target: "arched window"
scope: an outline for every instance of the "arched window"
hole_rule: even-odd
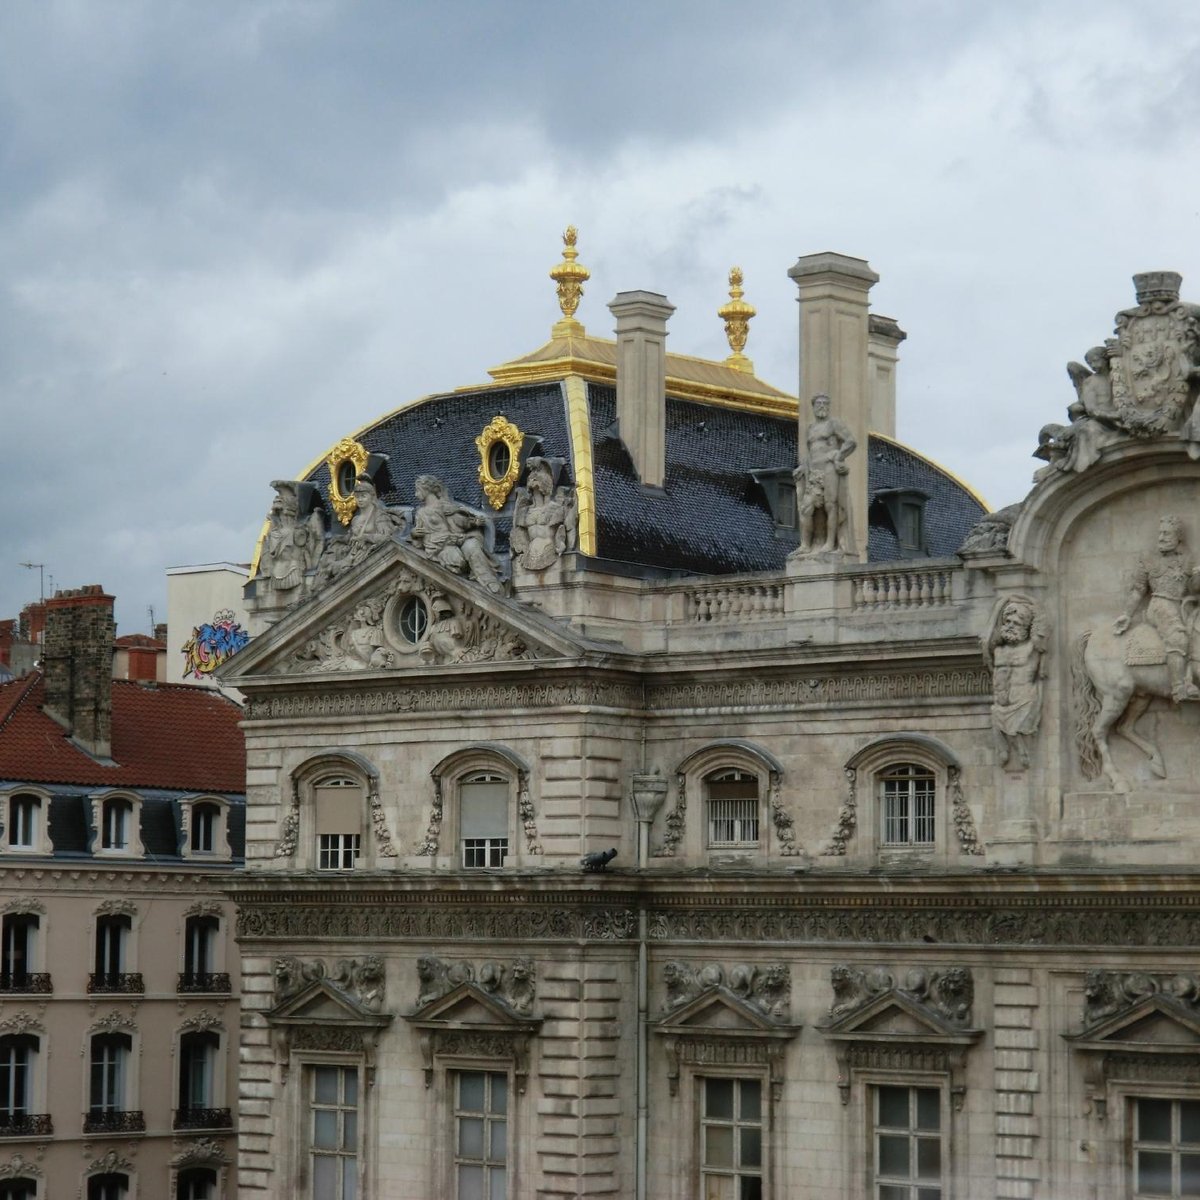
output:
[[[360,857],[363,826],[363,788],[360,781],[345,775],[327,775],[317,780],[312,786],[317,844],[317,869],[329,871],[350,870],[355,868]]]
[[[215,914],[192,915],[186,918],[184,936],[184,969],[180,976],[178,990],[182,993],[227,993],[230,989],[229,975],[219,970],[220,930],[220,920]]]
[[[12,1179],[0,1180],[0,1200],[37,1200],[37,1181],[26,1176]]]
[[[209,1167],[192,1167],[180,1171],[177,1177],[176,1200],[216,1200],[218,1183],[216,1169]]]
[[[133,806],[130,801],[118,797],[105,800],[102,809],[102,824],[101,841],[102,849],[117,852],[123,852],[130,849]]]
[[[192,853],[208,855],[217,853],[222,813],[219,806],[211,802],[202,802],[193,804],[191,814],[191,835],[190,844]]]
[[[207,1030],[186,1033],[181,1036],[179,1047],[178,1102],[174,1125],[175,1129],[202,1129],[222,1126],[229,1123],[224,1115],[216,1112],[216,1079],[220,1047],[220,1037],[215,1031]]]
[[[118,1172],[110,1172],[105,1174],[91,1176],[88,1180],[87,1200],[125,1200],[129,1195],[129,1178],[126,1174]]]
[[[933,771],[922,765],[911,763],[889,764],[877,775],[881,818],[881,845],[886,846],[934,846],[936,838],[936,779]]]
[[[704,778],[705,809],[708,845],[712,848],[758,847],[760,834],[760,805],[758,776],[748,771],[732,768],[711,773]]]
[[[6,849],[13,851],[40,851],[45,849],[43,842],[43,801],[41,797],[26,792],[8,797],[6,817]]]
[[[49,990],[49,977],[36,972],[40,920],[38,915],[32,913],[13,912],[5,914],[0,922],[0,992],[29,992]]]
[[[465,868],[503,867],[509,852],[511,782],[507,777],[495,771],[488,770],[473,772],[463,777],[459,784],[459,837],[461,849],[461,865]]]
[[[119,1132],[133,1127],[124,1119],[131,1115],[128,1106],[129,1081],[128,1071],[132,1047],[132,1037],[123,1033],[103,1033],[93,1035],[90,1042],[90,1066],[89,1111],[85,1119],[85,1132]]]

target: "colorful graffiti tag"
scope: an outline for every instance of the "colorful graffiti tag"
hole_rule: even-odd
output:
[[[191,638],[181,649],[186,661],[182,677],[200,679],[208,675],[246,645],[250,639],[249,635],[235,620],[233,612],[229,610],[221,610],[214,614],[212,621],[194,628]]]

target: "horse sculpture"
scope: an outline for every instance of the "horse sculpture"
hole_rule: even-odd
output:
[[[1136,730],[1136,725],[1155,697],[1172,700],[1173,692],[1161,636],[1147,623],[1139,623],[1120,636],[1108,625],[1082,633],[1072,650],[1071,670],[1076,700],[1074,733],[1084,775],[1091,780],[1105,775],[1116,792],[1129,792],[1129,785],[1112,761],[1108,736],[1115,732],[1148,756],[1150,769],[1160,779],[1167,774],[1158,745]],[[1200,660],[1200,632],[1196,620],[1200,600],[1190,596],[1182,601],[1182,612],[1189,636],[1189,674],[1192,681],[1198,683],[1196,665]],[[1128,653],[1131,643],[1141,651],[1132,655]],[[1129,663],[1131,657],[1144,662]]]

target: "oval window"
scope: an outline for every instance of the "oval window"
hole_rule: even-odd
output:
[[[428,611],[423,600],[414,596],[405,601],[400,611],[399,618],[399,630],[405,641],[414,645],[420,642],[428,629]]]
[[[503,480],[508,473],[512,462],[512,455],[509,445],[502,441],[496,441],[488,450],[488,470],[493,480]]]
[[[341,496],[348,497],[353,493],[357,478],[357,473],[354,463],[349,459],[345,459],[337,467],[337,487]]]

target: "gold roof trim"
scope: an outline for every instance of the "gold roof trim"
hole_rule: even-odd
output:
[[[566,397],[569,431],[571,440],[578,520],[578,546],[581,553],[595,557],[597,550],[595,489],[589,407],[584,378],[571,373],[562,381]]]
[[[929,456],[915,449],[910,445],[890,436],[871,430],[868,436],[896,446],[925,462],[965,491],[983,507],[986,512],[991,512],[992,508],[988,501],[967,481]]]

